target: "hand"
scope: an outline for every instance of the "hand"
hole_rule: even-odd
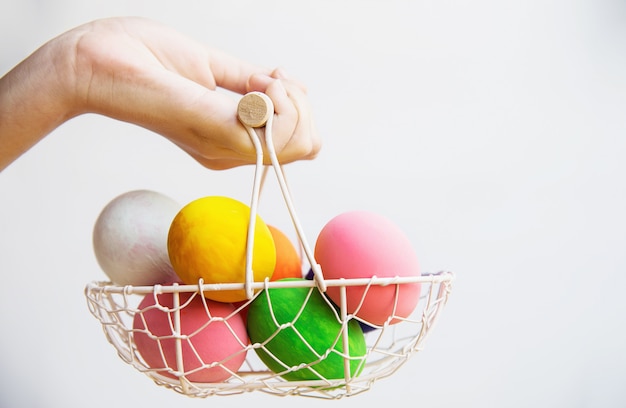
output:
[[[242,95],[251,91],[265,92],[272,100],[275,108],[273,139],[280,163],[314,158],[322,146],[314,127],[305,87],[297,81],[289,78],[279,69],[272,70],[245,62],[188,38],[168,27],[142,18],[112,18],[92,22],[75,28],[51,40],[0,79],[0,170],[6,166],[56,127],[75,116],[87,113],[96,113],[144,127],[164,136],[183,149],[204,166],[213,169],[225,169],[256,162],[256,153],[249,136],[237,118],[238,99],[216,89],[222,88]]]

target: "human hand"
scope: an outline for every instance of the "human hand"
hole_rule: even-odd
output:
[[[8,118],[5,125],[0,124],[0,141],[11,137],[9,132],[21,129],[22,139],[8,141],[0,152],[0,170],[3,156],[6,165],[12,161],[11,155],[19,155],[64,121],[85,113],[96,113],[144,127],[164,136],[180,147],[208,169],[225,169],[256,162],[256,152],[248,134],[237,118],[237,100],[218,88],[242,94],[252,91],[264,92],[272,99],[275,109],[273,136],[276,152],[281,163],[314,158],[321,148],[321,141],[314,127],[305,87],[279,69],[272,70],[245,62],[193,40],[168,27],[146,19],[130,17],[98,20],[75,28],[50,41],[0,80],[0,91],[8,90],[12,98],[3,100],[0,106],[0,119]],[[24,102],[20,95],[27,98],[37,92],[39,102],[45,97],[44,109],[30,109],[29,123],[21,123],[19,114],[12,107],[36,102]],[[42,112],[34,120],[31,112]]]

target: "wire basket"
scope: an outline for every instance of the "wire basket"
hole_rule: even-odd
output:
[[[150,368],[138,351],[134,341],[137,330],[133,329],[133,321],[136,315],[146,312],[138,308],[139,301],[147,294],[172,293],[175,299],[184,293],[200,297],[204,291],[220,290],[213,285],[147,286],[142,287],[116,286],[106,282],[95,282],[88,284],[85,291],[90,312],[100,321],[107,339],[115,348],[121,359],[149,377],[157,384],[191,397],[201,397],[238,394],[251,391],[260,391],[276,395],[294,395],[333,399],[358,394],[370,389],[375,381],[392,375],[413,355],[423,349],[426,340],[449,297],[453,275],[447,272],[413,278],[393,279],[376,278],[366,279],[326,280],[326,285],[345,287],[356,285],[398,285],[420,282],[422,286],[422,294],[418,307],[412,315],[393,325],[386,324],[379,327],[373,325],[365,335],[367,351],[358,362],[363,366],[358,376],[333,379],[320,379],[304,381],[289,381],[269,370],[256,354],[255,349],[264,346],[260,344],[244,344],[242,351],[246,356],[245,363],[225,381],[217,383],[193,383],[186,378],[191,371]],[[272,282],[258,283],[252,286],[262,288],[252,299],[241,304],[235,309],[237,313],[244,309],[262,293],[273,288],[288,287],[288,282]],[[349,320],[355,319],[339,307],[337,322],[345,328]],[[163,313],[171,313],[173,327],[179,325],[175,318],[185,305],[163,309]],[[319,290],[313,280],[296,282],[313,291]],[[224,320],[207,316],[207,325],[228,323],[228,316]],[[191,372],[203,368],[224,365],[225,360],[194,367]],[[187,336],[179,336],[175,341],[182,343],[187,341]],[[340,356],[348,362],[352,359],[346,352]],[[244,286],[235,284],[226,286],[231,289],[240,288]],[[336,341],[341,341],[341,332]]]
[[[288,209],[310,268],[309,279],[253,282],[251,265],[254,225],[264,167],[261,144],[251,124],[243,118],[240,110],[239,115],[257,149],[257,165],[254,180],[246,254],[246,280],[240,283],[205,284],[201,279],[194,286],[174,283],[150,286],[123,286],[97,281],[86,284],[85,293],[89,311],[101,324],[106,337],[122,360],[149,377],[157,384],[191,397],[240,394],[245,392],[258,391],[280,396],[291,395],[332,399],[359,394],[370,389],[375,381],[392,375],[413,355],[422,349],[449,296],[454,276],[450,271],[411,277],[376,277],[356,279],[325,279],[320,266],[316,263],[294,209],[281,167],[276,158],[271,137],[271,114],[253,126],[266,125],[266,145]],[[372,323],[348,311],[346,297],[349,290],[359,288],[363,299],[378,287],[387,287],[395,292],[395,303],[385,323]],[[274,322],[275,328],[270,338],[254,342],[241,332],[242,317],[258,302],[270,303],[270,314],[267,319]],[[321,348],[315,344],[316,333],[305,332],[300,324],[305,319],[304,312],[314,299],[330,314],[329,321],[333,327],[328,342]],[[278,293],[274,290],[300,290],[303,296],[292,308],[298,312],[286,321],[279,321],[272,309],[270,299]],[[309,357],[295,362],[281,359],[277,348],[271,348],[271,341],[288,332]],[[205,296],[208,291],[244,290],[248,300],[233,304],[218,314]],[[231,339],[232,351],[207,360],[201,349],[212,341],[201,336],[212,329]],[[399,294],[404,285],[420,285],[420,296],[412,315],[406,316],[395,315]],[[200,314],[199,324],[191,330],[184,329],[185,315],[193,311]],[[155,331],[146,322],[157,313],[166,331]],[[139,342],[154,344],[152,357],[147,358],[138,347]],[[254,92],[254,97],[266,105],[264,109],[274,112],[270,99]],[[328,287],[339,290],[340,298],[335,304],[325,293]],[[355,354],[351,335],[359,332],[360,351]],[[293,343],[280,347],[289,351],[297,346]],[[207,377],[200,378],[203,373],[213,373]],[[334,374],[328,375],[328,366]]]

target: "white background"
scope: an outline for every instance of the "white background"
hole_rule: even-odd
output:
[[[425,271],[452,270],[457,274],[452,296],[425,348],[393,376],[377,382],[369,393],[327,404],[442,407],[626,407],[626,302],[622,294],[626,279],[626,184],[626,4],[622,1],[312,1],[150,1],[4,0],[0,5],[0,70],[3,74],[50,37],[88,20],[113,15],[140,15],[160,20],[199,40],[260,64],[281,66],[307,84],[324,146],[318,159],[286,167],[298,210],[311,241],[327,220],[343,211],[359,208],[380,212],[396,221],[410,235]],[[91,114],[67,122],[0,175],[0,407],[170,407],[317,406],[318,400],[270,397],[259,393],[193,400],[158,386],[119,359],[87,309],[82,290],[88,281],[104,279],[92,253],[91,232],[98,213],[111,198],[130,189],[147,188],[163,192],[183,203],[204,195],[222,194],[248,200],[252,168],[215,172],[205,170],[164,138],[134,126]],[[269,189],[261,207],[266,217],[281,225],[285,206]]]

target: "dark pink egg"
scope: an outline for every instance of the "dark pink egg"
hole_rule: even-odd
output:
[[[133,324],[135,344],[139,353],[149,367],[155,369],[164,369],[160,373],[165,376],[173,378],[178,377],[166,369],[170,368],[176,372],[184,372],[186,379],[192,382],[205,383],[223,382],[232,376],[231,371],[236,373],[245,360],[246,354],[245,348],[248,344],[248,338],[243,318],[235,310],[234,305],[203,299],[199,294],[180,293],[180,331],[183,337],[181,344],[183,368],[178,368],[176,354],[176,340],[173,334],[174,321],[173,294],[166,293],[155,296],[151,293],[145,296],[138,307],[140,311],[135,315]],[[215,362],[221,363],[213,367],[206,367]]]

